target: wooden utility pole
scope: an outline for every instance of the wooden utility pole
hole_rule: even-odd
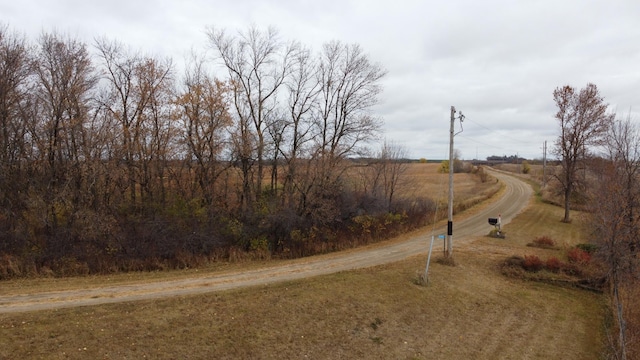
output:
[[[446,257],[451,258],[452,254],[453,238],[452,240],[453,232],[453,185],[454,163],[454,129],[455,113],[456,111],[454,106],[451,106],[450,138],[449,155],[449,181],[448,204],[448,213],[447,236],[447,240]]]
[[[547,145],[547,141],[545,141],[543,145],[543,186],[541,187],[545,188],[546,186],[546,163]]]
[[[454,106],[451,106],[450,140],[449,155],[449,183],[448,206],[448,214],[447,235],[446,258],[452,258],[453,238],[453,185],[454,163],[454,136],[458,133],[454,133],[455,115],[456,111]],[[460,112],[459,118],[462,124],[462,122],[465,116]]]

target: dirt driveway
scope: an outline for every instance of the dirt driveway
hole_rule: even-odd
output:
[[[173,296],[198,294],[297,279],[394,262],[422,253],[426,254],[432,231],[431,227],[412,234],[402,241],[393,240],[354,250],[300,259],[281,265],[237,272],[229,272],[185,279],[144,283],[53,292],[12,295],[0,295],[0,313],[10,313],[43,310],[162,298]],[[490,229],[486,219],[502,214],[502,223],[507,224],[527,205],[533,193],[531,186],[516,178],[499,172],[491,173],[506,185],[506,189],[501,197],[469,215],[454,218],[453,250],[481,234],[486,234]],[[445,233],[445,228],[435,228],[434,235]]]

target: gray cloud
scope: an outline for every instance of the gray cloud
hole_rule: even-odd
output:
[[[170,1],[116,0],[110,2],[23,0],[0,3],[0,22],[35,39],[42,31],[59,30],[91,43],[95,37],[104,36],[115,39],[143,52],[172,57],[175,63],[181,63],[191,48],[206,50],[205,30],[209,26],[227,28],[231,31],[253,24],[263,27],[272,25],[279,29],[283,38],[297,40],[317,50],[325,42],[335,39],[350,43],[359,43],[372,59],[388,70],[380,103],[374,110],[385,122],[385,137],[406,147],[411,157],[444,158],[448,151],[449,109],[453,104],[467,116],[463,133],[456,138],[456,146],[465,158],[518,153],[522,156],[534,158],[542,155],[542,143],[546,140],[552,143],[558,132],[552,95],[554,88],[567,84],[581,88],[589,82],[596,83],[614,111],[639,120],[640,64],[640,3],[634,0],[513,1],[509,0],[428,2],[422,1],[292,1],[268,1],[242,0],[213,2],[201,0]]]

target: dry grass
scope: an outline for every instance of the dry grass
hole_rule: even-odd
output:
[[[403,175],[404,179],[399,189],[400,195],[404,197],[426,196],[442,203],[446,203],[448,194],[448,174],[439,173],[438,170],[441,165],[436,163],[414,163],[408,164],[406,172]],[[496,188],[495,180],[482,183],[477,175],[470,173],[456,173],[454,176],[454,190],[456,199],[468,199],[486,191],[490,189]]]
[[[425,259],[418,257],[402,262],[379,267],[248,289],[169,299],[0,316],[0,359],[84,359],[88,358],[117,359],[131,358],[192,359],[291,359],[298,358],[331,359],[462,359],[530,358],[598,359],[602,348],[603,297],[593,293],[532,282],[521,282],[500,275],[496,265],[508,254],[554,250],[526,248],[529,237],[551,229],[557,220],[546,204],[536,204],[508,226],[510,236],[508,240],[480,238],[468,246],[458,248],[455,267],[431,263],[428,286],[416,286],[416,279],[423,270]],[[568,228],[575,225],[562,224],[555,229],[552,237],[570,242],[579,241]],[[528,235],[521,227],[528,227],[534,234]]]
[[[427,197],[437,202],[440,209],[445,209],[448,201],[448,174],[440,173],[438,171],[441,165],[436,163],[414,163],[408,165],[407,170],[404,174],[404,180],[399,188],[398,197],[408,198]],[[487,181],[481,183],[479,174],[469,173],[455,173],[454,178],[454,214],[458,214],[471,208],[490,198],[495,195],[502,189],[502,185],[496,181],[494,177],[489,176]],[[445,212],[441,212],[441,219],[445,217]]]
[[[588,234],[583,231],[586,219],[586,214],[578,211],[571,211],[573,221],[569,224],[562,222],[564,211],[562,208],[537,200],[535,205],[528,208],[509,225],[509,240],[519,246],[525,245],[542,236],[546,236],[555,240],[557,246],[563,249],[582,243],[586,242]]]
[[[202,295],[50,311],[0,315],[0,359],[300,359],[508,359],[599,359],[603,348],[604,297],[590,292],[504,277],[499,271],[499,264],[508,256],[534,254],[542,256],[554,254],[562,250],[532,248],[525,245],[539,236],[549,236],[557,241],[559,248],[582,242],[583,235],[577,229],[579,221],[570,224],[560,223],[563,210],[537,201],[505,228],[507,239],[480,237],[468,245],[457,248],[455,256],[456,266],[441,265],[433,261],[429,270],[429,283],[425,286],[417,285],[417,280],[424,269],[426,258],[416,257],[399,263],[278,284]],[[147,276],[152,281],[164,277],[184,277],[197,270],[176,272],[68,279],[44,279],[11,283],[9,292],[81,287],[89,282],[107,285],[139,281]],[[234,264],[225,266],[256,266],[256,264]],[[438,173],[431,178],[439,184]]]
[[[238,359],[308,358],[323,359],[388,359],[427,358],[454,359],[537,358],[596,359],[599,351],[600,298],[594,294],[533,283],[517,283],[502,277],[491,269],[491,264],[470,253],[459,253],[457,267],[432,264],[429,286],[416,286],[413,281],[416,271],[422,268],[425,259],[417,258],[391,265],[258,288],[181,298],[16,315],[0,317],[0,356],[4,358],[92,359],[152,358],[175,359]]]

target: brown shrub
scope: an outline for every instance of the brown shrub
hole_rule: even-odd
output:
[[[542,260],[536,255],[525,255],[524,257],[524,261],[522,265],[525,270],[532,272],[537,272],[541,270],[544,266],[544,264]]]
[[[504,265],[507,266],[518,267],[522,267],[524,263],[524,258],[523,258],[519,256],[515,255],[506,259]]]
[[[570,263],[565,263],[562,268],[562,271],[566,274],[572,276],[580,277],[584,276],[583,266],[580,265],[576,263]]]
[[[20,266],[20,260],[14,256],[6,254],[2,254],[0,257],[0,279],[6,279],[16,277],[21,275],[22,273]]]
[[[51,265],[51,269],[56,276],[63,277],[73,276],[88,275],[90,271],[89,272],[89,267],[86,262],[80,261],[78,259],[71,257],[64,257],[52,261]]]
[[[587,265],[591,260],[591,255],[587,252],[579,248],[575,247],[572,247],[567,253],[567,257],[569,261],[570,262],[576,264],[583,265]]]
[[[531,246],[543,248],[551,248],[555,247],[556,243],[551,237],[545,235],[535,238]]]
[[[503,275],[515,278],[522,278],[524,271],[522,265],[524,263],[524,259],[520,256],[515,255],[508,258],[502,263],[501,268],[501,272]]]
[[[556,257],[551,257],[546,260],[546,261],[545,265],[548,270],[552,272],[557,273],[564,267],[562,262]]]
[[[626,286],[625,292],[627,296],[628,302],[626,305],[626,316],[625,320],[627,328],[627,337],[628,343],[627,354],[629,359],[635,359],[640,358],[640,284],[633,282]]]

